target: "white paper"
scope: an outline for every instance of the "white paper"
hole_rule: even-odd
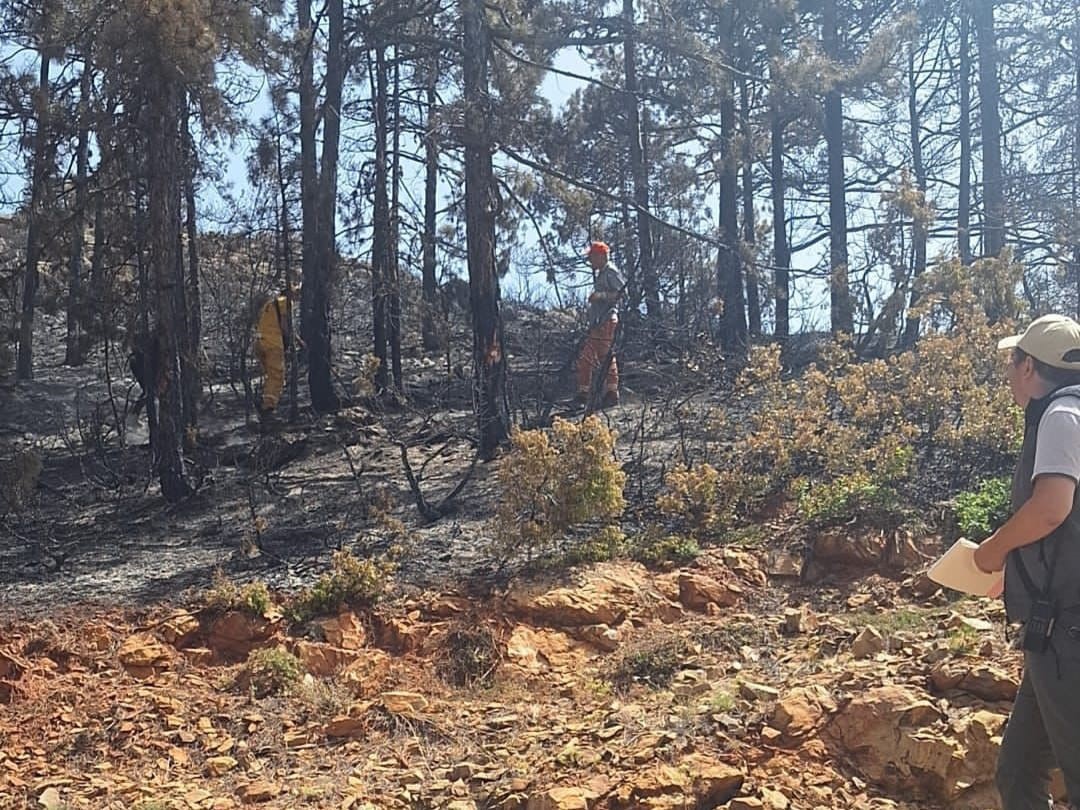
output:
[[[1000,584],[1002,573],[998,572],[990,574],[985,573],[976,566],[974,560],[974,552],[978,548],[978,544],[961,537],[939,560],[932,565],[927,574],[930,579],[946,588],[977,596],[986,596]]]

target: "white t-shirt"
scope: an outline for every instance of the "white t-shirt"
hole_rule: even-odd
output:
[[[1041,418],[1039,426],[1032,480],[1041,475],[1053,474],[1066,476],[1080,483],[1080,398],[1071,396],[1062,396],[1051,403]]]

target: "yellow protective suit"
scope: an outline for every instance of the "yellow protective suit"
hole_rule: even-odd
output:
[[[258,314],[254,343],[256,356],[263,370],[264,378],[262,398],[262,410],[269,413],[276,409],[284,384],[286,334],[290,328],[290,304],[286,296],[280,295],[267,301],[261,308]]]

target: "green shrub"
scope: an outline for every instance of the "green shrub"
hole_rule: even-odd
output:
[[[966,626],[961,626],[952,631],[949,635],[947,641],[948,648],[951,654],[956,657],[970,657],[975,655],[980,645],[980,637],[978,631]]]
[[[209,610],[218,612],[241,611],[254,616],[263,616],[274,606],[266,583],[258,580],[241,586],[226,577],[221,570],[216,570],[211,587],[204,595],[204,603]]]
[[[898,494],[893,488],[877,481],[864,474],[858,473],[853,475],[840,477],[833,481],[816,485],[804,481],[795,487],[798,500],[798,514],[806,523],[821,527],[848,523],[855,519],[866,524],[887,527],[894,526],[903,515],[903,511]]]
[[[957,495],[954,501],[954,512],[959,535],[978,540],[989,536],[1007,520],[1010,512],[1011,490],[1011,480],[1006,477],[997,477],[982,481],[976,489],[963,492]]]
[[[293,688],[300,682],[304,672],[303,665],[295,655],[281,648],[267,648],[252,651],[241,673],[240,681],[248,687],[256,697],[264,697],[280,693]]]
[[[616,526],[606,526],[583,541],[574,544],[565,554],[561,560],[564,565],[576,565],[608,561],[623,556],[627,553],[628,548],[625,534]]]
[[[676,518],[684,525],[689,533],[697,537],[710,532],[723,522],[727,516],[719,497],[720,472],[709,463],[674,470],[665,475],[664,490],[657,498],[657,507],[664,516]]]
[[[303,590],[295,596],[286,609],[286,618],[295,623],[301,623],[315,616],[335,613],[344,605],[363,607],[374,605],[384,594],[395,565],[387,559],[360,559],[347,550],[341,550],[334,553],[331,571],[321,576],[311,588]]]
[[[1000,336],[1015,332],[1016,300],[1009,294],[1020,270],[1007,257],[966,268],[958,262],[944,262],[920,279],[922,332],[916,346],[881,359],[860,360],[848,338],[827,345],[816,363],[797,376],[785,372],[778,345],[756,347],[733,389],[730,408],[716,408],[709,424],[716,493],[706,492],[707,501],[689,499],[695,490],[677,479],[671,491],[689,516],[700,503],[733,527],[752,522],[763,502],[783,504],[772,496],[801,496],[803,511],[825,521],[868,504],[877,518],[888,521],[904,516],[894,511],[894,502],[927,508],[955,494],[955,483],[1008,470],[1022,434],[1022,417],[1001,380],[1000,357],[992,350]],[[678,505],[668,492],[665,512]]]
[[[530,558],[554,551],[557,545],[577,528],[594,521],[607,521],[607,529],[612,529],[625,508],[623,493],[626,477],[614,456],[615,435],[594,415],[578,424],[555,418],[550,434],[542,430],[514,430],[512,448],[499,469],[501,497],[495,523],[494,553],[507,560],[523,553]]]
[[[700,548],[697,540],[692,537],[677,535],[668,535],[660,537],[646,535],[640,539],[633,552],[634,559],[648,566],[658,566],[669,562],[679,565],[684,565],[693,561],[700,553]]]

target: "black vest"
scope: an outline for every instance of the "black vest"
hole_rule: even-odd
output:
[[[1061,525],[1043,539],[1011,552],[1007,559],[1005,575],[1005,603],[1009,621],[1024,621],[1029,617],[1032,601],[1039,595],[1030,593],[1019,571],[1021,559],[1037,591],[1044,591],[1050,581],[1049,598],[1059,610],[1080,605],[1080,487],[1078,487],[1071,513]],[[1053,400],[1065,396],[1080,397],[1080,386],[1069,386],[1057,390],[1041,399],[1030,402],[1025,413],[1024,437],[1013,479],[1011,503],[1013,514],[1031,497],[1034,487],[1032,479],[1034,468],[1039,422]],[[1052,581],[1048,573],[1052,563],[1054,570]]]

